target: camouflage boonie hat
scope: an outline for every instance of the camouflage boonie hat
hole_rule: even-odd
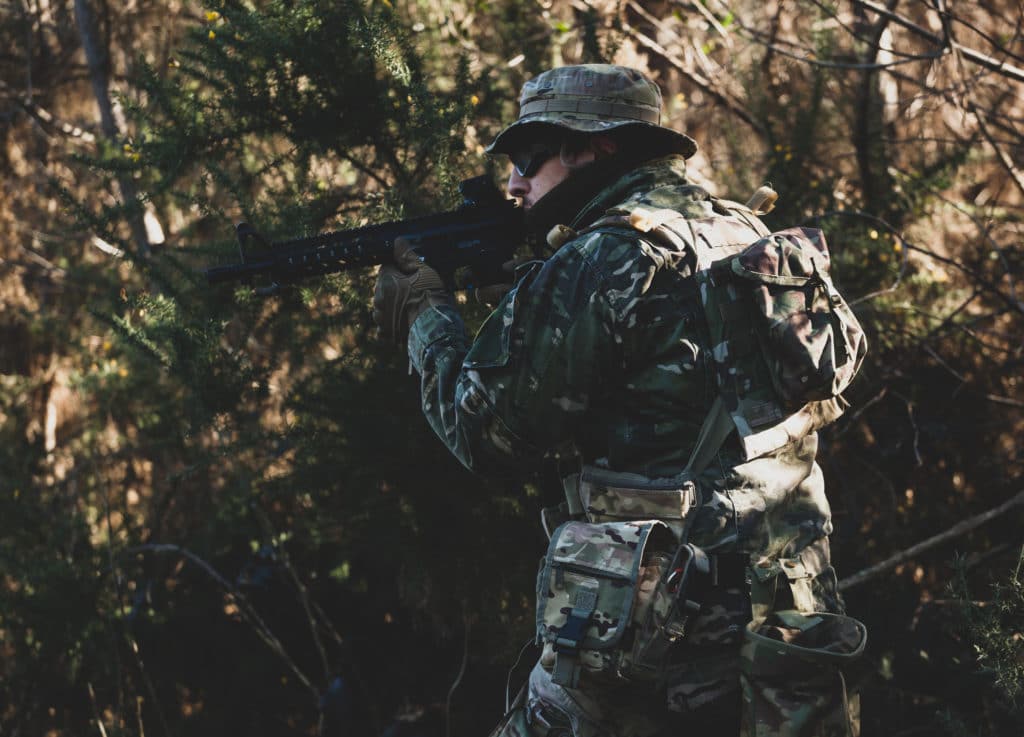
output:
[[[626,126],[642,126],[664,141],[666,150],[690,158],[698,147],[692,138],[660,124],[662,99],[659,86],[635,69],[605,64],[587,64],[561,67],[544,72],[524,84],[521,97],[519,119],[500,132],[487,150],[488,154],[509,153],[539,125],[556,126],[584,133],[598,133]]]

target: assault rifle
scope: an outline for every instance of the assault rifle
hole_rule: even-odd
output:
[[[204,273],[210,285],[231,282],[253,283],[257,280],[270,285],[256,289],[259,294],[274,294],[281,286],[312,277],[392,262],[394,240],[402,236],[427,264],[436,269],[450,289],[485,286],[507,280],[508,276],[501,266],[513,258],[514,251],[525,239],[523,213],[513,200],[508,200],[487,176],[478,176],[458,185],[465,202],[452,211],[279,242],[270,243],[246,222],[236,226],[241,264],[208,268]],[[474,283],[456,285],[455,275],[469,269]],[[261,247],[258,253],[246,247],[251,239]]]

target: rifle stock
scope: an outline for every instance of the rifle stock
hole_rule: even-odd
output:
[[[522,211],[499,191],[486,176],[464,180],[459,187],[465,201],[460,207],[452,211],[272,243],[267,242],[257,231],[246,223],[236,225],[241,263],[209,268],[203,271],[210,285],[233,282],[252,283],[258,280],[269,282],[270,287],[260,291],[271,292],[278,287],[314,277],[392,262],[394,240],[404,237],[425,262],[439,272],[449,288],[455,288],[455,273],[467,267],[472,270],[475,287],[503,281],[502,265],[513,258],[514,250],[526,239]],[[248,241],[255,241],[263,247],[257,255],[249,250]]]

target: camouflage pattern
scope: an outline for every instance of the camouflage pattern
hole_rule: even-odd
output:
[[[867,345],[862,328],[828,277],[829,254],[821,230],[794,228],[761,238],[733,258],[719,261],[697,276],[709,324],[718,385],[738,429],[746,457],[751,458],[778,449],[839,418],[847,404],[837,395],[849,385],[863,360]]]
[[[679,540],[683,539],[687,520],[696,507],[698,500],[695,482],[690,478],[682,476],[664,479],[650,479],[635,474],[610,472],[603,469],[586,467],[581,475],[577,492],[588,522],[602,522],[625,519],[658,520],[666,524]]]
[[[556,651],[570,645],[574,651],[571,655],[586,675],[586,683],[594,680],[619,681],[623,678],[650,678],[659,676],[664,648],[657,647],[655,641],[664,640],[672,600],[663,579],[678,541],[666,526],[657,521],[598,524],[571,521],[558,528],[552,536],[544,567],[538,578],[537,628],[544,650],[540,662],[545,668],[555,671],[558,658]],[[586,618],[587,625],[575,643],[565,641],[566,624],[572,616]],[[620,647],[620,643],[628,632],[628,647]]]
[[[525,136],[531,136],[538,125],[554,126],[584,133],[599,133],[629,125],[643,127],[649,135],[662,139],[665,151],[678,153],[688,158],[694,154],[697,147],[692,138],[661,125],[662,96],[659,86],[634,69],[606,64],[585,64],[574,66],[565,66],[546,71],[525,83],[520,100],[520,118],[500,132],[487,150],[488,154],[509,153]]]
[[[491,737],[661,737],[668,734],[667,726],[650,694],[650,689],[645,683],[642,689],[611,686],[598,686],[587,689],[567,689],[553,683],[550,672],[539,663],[530,674],[526,698],[519,707],[511,711],[492,733]]]
[[[422,409],[438,436],[468,468],[489,474],[520,470],[550,455],[578,459],[585,465],[650,479],[672,479],[682,473],[708,410],[719,391],[718,365],[695,268],[725,241],[727,246],[749,245],[768,231],[744,208],[714,198],[686,180],[684,158],[671,155],[637,168],[607,188],[569,222],[562,246],[548,260],[526,271],[471,341],[456,310],[443,305],[423,313],[412,326],[408,343],[410,362],[421,378]],[[817,438],[809,421],[797,429],[782,427],[788,441],[754,456],[739,442],[729,441],[696,481],[701,505],[690,516],[689,541],[712,553],[748,553],[752,563],[798,560],[805,564],[804,578],[788,578],[782,565],[762,581],[751,576],[755,614],[793,606],[796,597],[802,609],[839,612],[841,607],[827,550],[832,518],[816,458]],[[666,710],[686,713],[739,689],[740,649],[749,612],[745,590],[721,589],[706,601],[685,642],[672,647],[657,695]],[[627,511],[637,500],[615,499],[596,488],[590,502],[596,520]],[[673,224],[677,242],[658,233],[657,212],[669,209],[686,219]],[[642,501],[643,510],[665,510],[666,499]],[[561,689],[540,666],[548,680],[545,693]]]
[[[758,315],[764,318],[758,333],[765,345],[764,355],[773,361],[769,368],[775,387],[784,401],[800,405],[810,400],[827,400],[843,392],[857,374],[866,352],[866,339],[862,328],[829,277],[830,257],[822,230],[806,228],[791,228],[762,239],[741,253],[731,264],[734,274],[756,286],[753,295]]]
[[[844,671],[863,652],[866,642],[866,631],[863,624],[849,617],[819,613],[808,615],[787,609],[776,613],[756,631],[749,631],[742,648],[741,683],[745,715],[743,737],[776,737],[780,735],[806,735],[810,737],[856,737],[859,732],[859,699],[847,693]]]

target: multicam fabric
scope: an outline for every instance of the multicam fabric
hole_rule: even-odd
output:
[[[805,734],[809,737],[856,737],[859,731],[859,699],[847,692],[844,670],[864,651],[867,632],[861,623],[849,617],[826,614],[803,614],[793,611],[782,611],[776,613],[757,630],[748,632],[742,650],[741,682],[745,716],[742,737],[774,737]]]
[[[714,349],[695,272],[696,260],[686,248],[637,232],[645,213],[669,209],[686,216],[692,240],[703,239],[716,223],[727,222],[736,244],[751,243],[768,233],[745,213],[719,201],[686,180],[684,159],[674,155],[638,168],[611,185],[566,225],[578,234],[612,212],[630,223],[604,226],[571,237],[547,261],[526,273],[470,341],[457,310],[442,305],[422,314],[412,327],[408,344],[411,363],[420,376],[423,412],[439,437],[468,468],[491,475],[503,468],[518,471],[550,455],[580,459],[583,463],[652,478],[676,477],[685,467],[704,418],[718,391]],[[811,548],[806,605],[827,612],[841,609],[828,556],[831,515],[816,457],[817,435],[793,430],[789,442],[752,459],[739,443],[730,441],[698,479],[702,503],[692,518],[689,540],[710,552],[749,554],[753,562],[798,559]],[[688,643],[670,652],[669,674],[659,693],[667,709],[686,712],[739,688],[739,653],[745,616],[730,596],[742,598],[746,592],[725,592],[694,621]],[[776,598],[764,610],[792,605],[788,577],[777,576],[759,588],[760,595]]]
[[[654,647],[668,622],[671,600],[663,581],[677,538],[659,521],[597,524],[570,521],[557,529],[552,537],[544,568],[538,579],[537,633],[544,646],[540,664],[555,672],[559,658],[571,658],[570,668],[578,668],[590,683],[595,678],[609,681],[658,676],[663,649]],[[567,623],[574,617],[582,617],[588,624],[579,630],[576,643],[566,643]],[[568,679],[559,674],[556,683]]]
[[[633,474],[615,473],[591,467],[584,467],[577,489],[581,505],[588,520],[595,523],[626,519],[643,520],[659,520],[668,526],[679,540],[683,539],[687,522],[698,503],[698,494],[694,481],[687,476],[664,479],[649,479]]]
[[[554,126],[585,133],[604,132],[627,125],[644,127],[650,136],[662,139],[666,151],[675,151],[688,158],[695,153],[697,146],[693,139],[670,128],[660,125],[662,100],[660,88],[636,69],[606,64],[584,64],[561,67],[544,72],[525,82],[520,100],[520,114],[518,120],[502,130],[488,149],[488,153],[509,153],[527,129],[540,125]]]

